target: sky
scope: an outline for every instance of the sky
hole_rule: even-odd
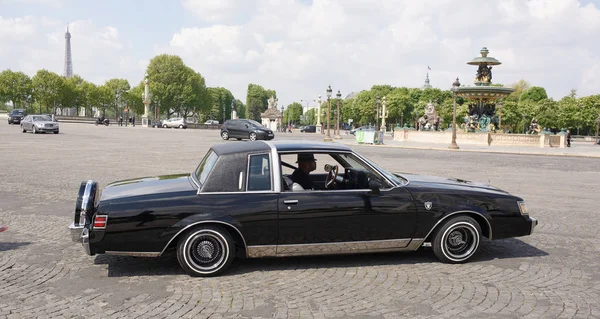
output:
[[[179,55],[188,66],[201,73],[209,87],[225,87],[245,103],[247,84],[254,83],[277,92],[280,106],[302,101],[313,105],[320,94],[324,100],[328,85],[343,95],[368,89],[373,85],[387,84],[399,87],[422,87],[428,72],[432,87],[449,89],[457,76],[462,85],[473,85],[476,68],[465,63],[478,56],[481,47],[487,47],[490,55],[503,63],[493,68],[493,82],[508,85],[523,79],[532,85],[544,87],[551,98],[560,99],[575,88],[579,97],[600,93],[600,0],[251,0],[105,0],[101,1],[69,0],[0,0],[0,70],[22,71],[32,76],[41,68],[63,75],[65,31],[68,25],[71,35],[73,72],[98,85],[111,78],[126,78],[133,86],[142,80],[150,58],[163,53]]]

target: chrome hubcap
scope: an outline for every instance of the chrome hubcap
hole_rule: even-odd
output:
[[[213,271],[221,266],[227,254],[226,251],[226,245],[222,238],[216,234],[208,233],[199,233],[188,242],[187,250],[190,263],[192,266],[200,271]]]
[[[466,225],[456,225],[448,230],[446,238],[444,242],[445,250],[449,257],[459,260],[467,258],[474,253],[479,241],[477,231],[471,227]]]

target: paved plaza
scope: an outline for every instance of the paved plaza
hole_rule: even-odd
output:
[[[192,278],[185,274],[172,254],[155,259],[98,255],[87,256],[80,245],[70,241],[68,230],[80,181],[93,179],[104,185],[115,180],[193,170],[211,145],[222,142],[218,130],[197,130],[157,129],[61,123],[61,134],[22,134],[17,125],[0,124],[0,223],[10,227],[0,235],[0,318],[45,317],[116,318],[451,318],[600,318],[600,159],[591,157],[540,156],[478,152],[407,149],[393,143],[382,146],[354,145],[349,135],[342,141],[391,171],[448,176],[487,182],[524,198],[531,214],[540,223],[532,236],[494,241],[484,241],[478,254],[468,264],[450,265],[438,262],[431,251],[358,255],[236,260],[228,272],[216,278]],[[276,133],[276,138],[321,140],[322,134]],[[226,143],[249,143],[243,140]]]

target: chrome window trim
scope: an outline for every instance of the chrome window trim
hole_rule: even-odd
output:
[[[457,214],[466,213],[471,213],[476,214],[482,217],[486,222],[488,226],[489,232],[489,239],[492,240],[492,229],[491,225],[486,217],[482,214],[478,212],[474,211],[462,210],[464,211],[459,211],[453,212],[445,216],[437,222],[436,223],[427,234],[428,235],[424,236],[423,241],[427,238],[429,237],[429,236],[438,225],[449,217],[450,217]]]
[[[244,247],[244,248],[248,247],[245,240],[244,236],[238,228],[231,224],[226,222],[213,220],[208,220],[206,221],[202,221],[196,222],[186,226],[182,229],[177,232],[168,242],[162,250],[159,255],[159,256],[163,254],[167,248],[176,237],[184,231],[196,225],[210,223],[215,223],[230,226],[236,230],[242,239]],[[248,254],[247,249],[245,249],[246,251],[246,257]],[[237,193],[235,194],[239,194],[241,193]]]
[[[263,142],[266,144],[270,147],[271,151],[271,164],[272,170],[271,170],[273,179],[274,191],[279,194],[282,190],[281,180],[282,178],[281,165],[279,155],[277,151],[277,148],[270,142]],[[275,176],[280,177],[278,178],[279,182],[277,184],[275,181]]]

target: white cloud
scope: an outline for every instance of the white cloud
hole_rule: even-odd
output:
[[[209,84],[229,87],[237,97],[245,98],[247,83],[257,83],[277,91],[281,101],[286,103],[322,94],[329,83],[345,92],[367,89],[374,84],[421,87],[429,64],[432,68],[430,75],[433,85],[447,90],[457,75],[465,85],[470,85],[476,70],[465,63],[478,55],[484,45],[504,64],[494,68],[495,83],[511,84],[522,78],[534,85],[544,86],[552,97],[561,98],[572,88],[578,88],[581,95],[598,94],[598,86],[590,84],[600,56],[600,43],[593,39],[600,38],[600,11],[592,3],[582,7],[577,0],[492,0],[482,6],[479,0],[452,1],[448,0],[403,1],[315,0],[310,4],[294,0],[278,1],[247,1],[253,8],[244,21],[230,26],[216,25],[199,28],[188,28],[174,34],[169,47],[170,53],[181,54],[185,61],[205,76]],[[215,12],[237,12],[232,1],[218,2],[184,0],[184,5],[191,9],[193,4],[197,14]]]
[[[5,19],[0,16],[0,70],[7,69],[20,70],[32,76],[40,69],[47,69],[58,74],[63,75],[65,43],[65,28],[67,24],[58,20],[45,17],[38,18],[34,17],[14,18]],[[71,44],[74,73],[81,75],[84,79],[99,84],[112,77],[122,77],[134,82],[140,79],[145,67],[140,67],[127,50],[128,44],[125,40],[121,39],[118,29],[111,26],[98,26],[89,20],[78,20],[68,24],[71,35]]]
[[[255,6],[255,0],[183,0],[182,3],[185,9],[186,9],[204,21],[217,22],[225,22],[234,21],[246,15],[253,13]]]

